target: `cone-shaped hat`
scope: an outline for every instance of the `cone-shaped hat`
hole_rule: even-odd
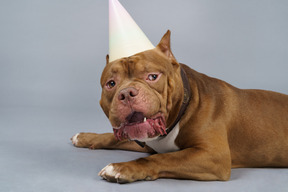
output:
[[[153,45],[143,32],[129,14],[125,9],[119,2],[118,0],[109,0],[109,62],[116,60],[123,57],[127,57],[135,54],[140,52],[155,48]]]

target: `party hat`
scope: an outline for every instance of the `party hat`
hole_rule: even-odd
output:
[[[151,49],[155,48],[150,41],[125,9],[119,2],[118,0],[109,0],[109,62],[116,60],[123,57],[128,57],[137,53]]]

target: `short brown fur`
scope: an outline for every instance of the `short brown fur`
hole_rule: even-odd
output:
[[[288,95],[269,91],[257,90],[245,90],[236,88],[225,82],[197,72],[184,65],[177,62],[170,48],[170,31],[168,31],[155,49],[140,53],[130,58],[133,62],[136,58],[136,63],[147,60],[150,66],[159,67],[166,74],[166,81],[162,82],[161,87],[153,87],[150,91],[154,91],[162,101],[166,109],[162,109],[165,113],[165,117],[168,125],[172,124],[176,117],[183,99],[183,88],[180,73],[180,66],[184,69],[188,77],[192,93],[192,98],[186,112],[180,122],[180,131],[174,143],[181,149],[175,152],[154,155],[128,162],[112,164],[116,172],[121,173],[122,177],[118,178],[107,175],[102,176],[109,181],[123,183],[139,180],[154,180],[158,178],[171,178],[203,180],[218,180],[225,181],[230,179],[231,168],[242,167],[288,167]],[[111,133],[104,134],[86,133],[81,133],[78,137],[77,147],[89,147],[95,149],[103,148],[112,149],[120,149],[156,153],[148,147],[142,148],[132,141],[117,141]],[[106,115],[111,116],[112,101],[115,94],[103,91],[100,103]],[[107,66],[123,62],[123,59],[110,63],[107,55],[107,64],[101,79],[102,88],[111,74]],[[133,74],[137,73],[137,64],[129,73]],[[133,77],[128,75],[120,77],[125,79]],[[117,67],[123,72],[126,67]],[[129,62],[129,58],[124,58],[125,62]]]

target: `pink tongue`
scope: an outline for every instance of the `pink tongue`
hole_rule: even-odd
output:
[[[119,129],[114,129],[114,133],[115,137],[119,140],[126,139],[135,140],[139,140],[147,138],[151,138],[156,136],[160,134],[160,135],[164,135],[167,134],[165,130],[165,126],[162,119],[160,118],[158,118],[153,120],[151,119],[147,119],[147,121],[142,123],[137,123],[129,125],[124,126]]]
[[[137,139],[141,139],[146,138],[150,135],[155,135],[155,131],[147,121],[146,122],[125,127],[124,132],[125,135],[128,135],[128,138],[132,140]]]

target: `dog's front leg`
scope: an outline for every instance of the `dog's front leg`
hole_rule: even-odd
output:
[[[187,179],[202,180],[206,181],[211,180],[218,180],[225,181],[230,178],[231,166],[231,162],[229,150],[217,151],[214,150],[212,151],[200,149],[189,148],[187,149],[170,153],[152,155],[148,157],[128,162],[120,163],[116,163],[110,164],[104,168],[98,174],[105,179],[112,182],[125,183],[131,182],[139,180],[154,180],[158,178],[170,178]]]
[[[144,148],[140,147],[137,143],[133,141],[125,140],[120,141],[115,138],[113,133],[105,133],[101,134],[93,133],[79,133],[75,135],[74,135],[71,139],[74,146],[79,147],[94,149],[116,149],[134,151],[151,153],[155,152],[153,150],[146,146]]]

